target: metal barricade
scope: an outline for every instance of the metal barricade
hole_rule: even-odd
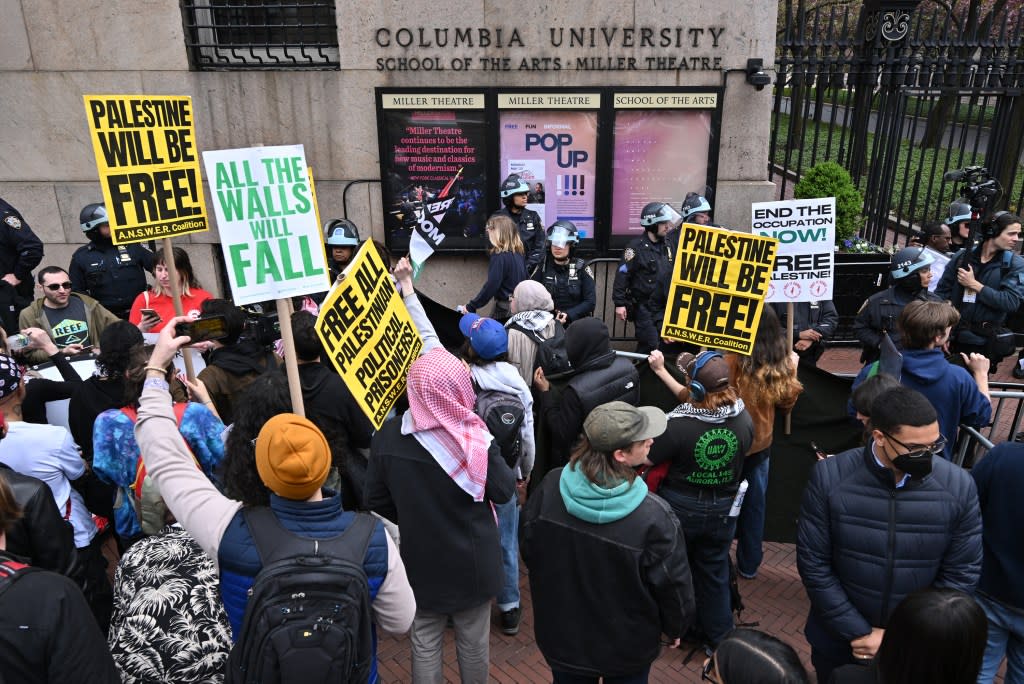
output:
[[[956,448],[953,455],[953,462],[959,465],[968,467],[978,460],[996,444],[1014,439],[1021,430],[1021,423],[1024,418],[1024,385],[1013,383],[991,383],[990,394],[993,404],[992,420],[990,425],[979,429],[961,425]]]
[[[630,342],[635,341],[635,333],[633,323],[620,321],[615,314],[615,308],[612,296],[614,281],[620,260],[616,258],[597,258],[586,261],[586,266],[591,268],[596,283],[596,305],[594,316],[603,321],[609,328],[612,342]]]

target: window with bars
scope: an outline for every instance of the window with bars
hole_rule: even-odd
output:
[[[340,69],[334,0],[181,0],[186,43],[191,67],[196,70]]]

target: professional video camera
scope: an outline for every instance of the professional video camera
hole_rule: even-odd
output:
[[[943,181],[956,183],[964,182],[959,196],[965,198],[971,206],[973,211],[983,220],[988,220],[991,209],[1001,196],[1003,190],[997,179],[985,168],[980,166],[973,166],[958,170],[946,171],[943,176]]]
[[[243,336],[254,341],[262,347],[271,349],[275,341],[281,338],[280,324],[278,318],[278,314],[271,303],[270,308],[258,303],[241,307],[246,317]]]

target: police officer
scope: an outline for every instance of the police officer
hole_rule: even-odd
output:
[[[659,333],[649,306],[649,299],[660,283],[668,280],[671,276],[672,261],[674,256],[665,237],[680,219],[679,214],[667,204],[662,202],[653,202],[646,205],[641,212],[640,222],[645,234],[633,239],[626,248],[616,275],[613,288],[613,300],[617,317],[624,321],[631,317],[634,321],[639,353],[647,353],[656,348],[659,342]]]
[[[711,219],[710,215],[712,208],[707,198],[695,192],[688,193],[681,206],[682,219],[684,223],[691,223],[703,225],[711,225]]]
[[[14,289],[19,297],[31,300],[34,286],[31,272],[41,262],[44,252],[42,242],[33,232],[20,213],[0,197],[0,278]]]
[[[512,219],[517,226],[521,240],[524,244],[527,273],[532,272],[542,259],[544,254],[545,236],[541,219],[536,212],[527,208],[528,195],[531,187],[516,174],[512,174],[507,177],[501,185],[500,196],[504,207],[496,213],[505,215]]]
[[[331,282],[334,282],[351,260],[360,242],[358,230],[354,223],[345,218],[328,220],[324,225],[325,235],[325,242],[328,252]]]
[[[852,331],[862,346],[861,363],[872,362],[879,358],[883,333],[887,333],[895,345],[899,346],[900,334],[896,326],[896,320],[906,304],[916,299],[927,301],[941,301],[941,298],[927,291],[932,276],[930,265],[935,258],[922,246],[909,246],[902,249],[893,256],[890,269],[891,286],[885,290],[874,294],[866,300],[856,316]]]
[[[550,246],[541,263],[531,274],[531,279],[542,283],[551,295],[554,303],[556,317],[564,326],[585,316],[592,315],[596,306],[596,287],[592,272],[582,259],[573,256],[574,247],[579,241],[578,230],[572,222],[560,219],[547,228],[547,241]]]
[[[963,199],[959,199],[949,205],[949,216],[945,221],[950,230],[950,239],[949,250],[954,252],[969,246],[970,236],[970,221],[973,215],[970,204]]]
[[[826,349],[824,343],[835,334],[839,320],[837,309],[830,299],[820,301],[798,302],[793,303],[793,327],[795,340],[794,349],[800,357],[800,363],[814,367]],[[784,329],[787,325],[788,304],[781,303],[771,303]]]
[[[86,294],[96,300],[118,317],[126,320],[135,298],[147,288],[146,271],[152,273],[155,264],[154,255],[139,243],[116,245],[112,243],[108,215],[103,203],[93,203],[85,206],[80,213],[80,226],[90,242],[76,250],[72,257],[68,271],[72,285],[72,291]]]

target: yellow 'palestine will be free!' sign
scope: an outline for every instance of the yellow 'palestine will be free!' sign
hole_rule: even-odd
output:
[[[379,429],[397,400],[405,390],[408,371],[411,364],[420,354],[422,340],[376,249],[370,241],[365,241],[344,273],[344,278],[334,286],[321,307],[316,326],[318,335],[332,363],[375,428]]]
[[[751,353],[756,332],[773,269],[778,242],[776,239],[694,224],[683,224],[661,333],[662,337],[747,355]]]
[[[208,230],[198,156],[195,147],[195,134],[191,98],[186,96],[109,96],[85,95],[84,102],[113,242],[119,244],[169,237]]]

